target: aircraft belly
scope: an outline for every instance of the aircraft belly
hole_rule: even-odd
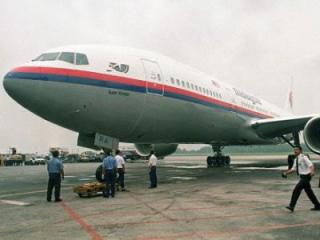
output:
[[[145,107],[143,117],[139,123],[139,127],[135,130],[128,140],[128,142],[147,143],[147,142],[160,143],[200,143],[223,142],[228,142],[232,141],[237,142],[243,141],[242,137],[239,133],[244,130],[245,121],[238,119],[232,111],[223,111],[198,104],[174,99],[159,95],[151,94],[147,94]]]

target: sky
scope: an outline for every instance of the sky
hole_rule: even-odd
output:
[[[292,81],[294,108],[294,114],[319,113],[320,65],[320,1],[316,0],[147,0],[119,0],[115,1],[87,0],[12,0],[1,1],[0,28],[0,80],[11,69],[34,58],[47,49],[70,44],[107,44],[139,48],[165,55],[215,77],[244,89],[280,107],[284,107]],[[15,146],[20,152],[47,152],[50,146],[59,146],[68,148],[72,151],[76,151],[77,134],[46,121],[26,110],[11,99],[0,84],[0,152],[7,152],[10,146]]]

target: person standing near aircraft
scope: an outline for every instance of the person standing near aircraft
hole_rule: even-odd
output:
[[[149,188],[156,188],[157,186],[157,176],[156,171],[157,161],[157,157],[155,155],[153,149],[150,153],[149,162],[148,161],[149,172],[150,184]]]
[[[118,180],[121,187],[121,191],[125,191],[124,182],[125,166],[125,162],[123,156],[122,158],[122,154],[120,150],[116,150],[116,154],[115,158],[117,162],[117,170],[119,177],[118,175]]]
[[[55,189],[55,193],[54,191],[55,198],[55,202],[59,202],[63,200],[60,197],[61,182],[61,178],[64,179],[64,169],[63,164],[59,158],[59,151],[54,151],[52,152],[52,156],[50,159],[47,164],[47,169],[49,176],[49,178],[47,190],[47,201],[51,203],[52,191],[54,187]]]
[[[283,172],[283,176],[285,177],[289,174],[293,173],[295,170],[300,177],[300,180],[293,191],[290,203],[286,208],[292,212],[293,212],[298,199],[300,195],[302,190],[304,189],[307,195],[310,200],[314,205],[314,208],[311,208],[311,210],[316,211],[320,211],[320,204],[311,187],[310,182],[315,170],[314,166],[310,160],[306,155],[302,154],[302,150],[301,146],[296,146],[294,149],[294,153],[296,157],[292,168],[288,170]]]
[[[106,188],[103,194],[104,197],[109,198],[110,193],[112,198],[115,196],[115,184],[116,172],[117,166],[115,158],[111,155],[111,151],[107,151],[106,153],[106,157],[103,160],[103,168],[105,179],[106,184]]]

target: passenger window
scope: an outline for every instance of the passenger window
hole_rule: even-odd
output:
[[[194,86],[191,82],[191,86],[192,90],[194,90]]]
[[[180,81],[182,82],[182,87],[185,87],[185,82],[184,81]]]
[[[171,83],[174,84],[175,82],[174,78],[171,77]]]
[[[177,85],[180,86],[180,80],[178,79],[176,79]]]
[[[190,88],[190,86],[189,82],[186,82],[187,89],[188,88]]]
[[[59,60],[64,61],[69,63],[74,64],[74,53],[72,52],[62,52],[59,58]]]
[[[195,90],[198,91],[198,87],[199,86],[195,85]]]
[[[87,65],[89,64],[87,56],[85,54],[77,53],[76,54],[76,65]]]

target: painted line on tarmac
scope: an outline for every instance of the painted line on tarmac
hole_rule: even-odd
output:
[[[73,210],[69,207],[63,202],[60,203],[60,204],[64,210],[69,216],[69,217],[81,226],[81,228],[89,234],[93,240],[101,240],[103,239],[96,231],[93,227],[88,224],[82,219],[80,215],[79,215]]]
[[[213,231],[191,232],[183,232],[178,234],[163,236],[144,236],[133,238],[136,240],[171,240],[191,238],[191,239],[198,238],[211,238],[227,236],[230,237],[235,236],[239,237],[239,235],[248,234],[254,234],[272,231],[276,230],[291,229],[310,226],[319,226],[320,222],[305,222],[307,223],[293,224],[277,224],[258,227],[253,227],[233,229]]]
[[[13,205],[22,206],[28,206],[32,204],[30,203],[20,201],[8,200],[0,200],[1,204],[2,203]]]
[[[88,181],[93,179],[87,178],[82,178],[78,180],[81,181]]]

